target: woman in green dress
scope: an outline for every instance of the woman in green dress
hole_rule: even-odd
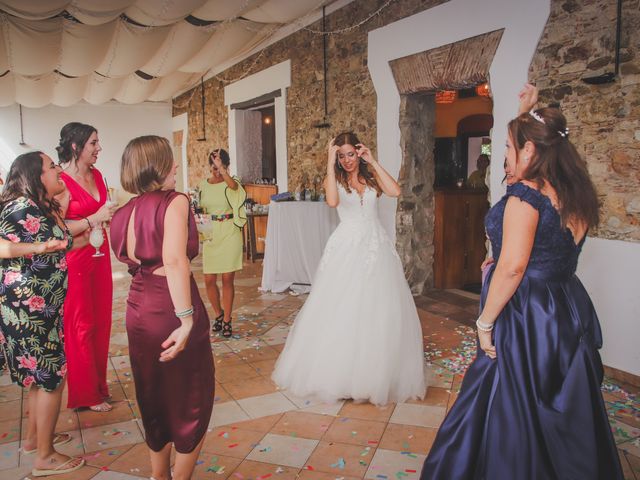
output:
[[[212,329],[217,332],[221,331],[223,337],[228,338],[232,336],[231,318],[234,296],[234,273],[242,269],[242,228],[246,222],[246,215],[244,204],[246,193],[238,178],[230,176],[228,172],[230,161],[228,153],[223,149],[216,149],[209,156],[209,163],[211,170],[211,176],[200,183],[200,205],[211,219],[212,229],[205,237],[203,248],[203,270],[208,298],[214,310],[215,318]],[[218,274],[222,275],[222,302],[217,283]]]

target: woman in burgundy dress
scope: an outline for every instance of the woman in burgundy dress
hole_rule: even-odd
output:
[[[143,136],[130,141],[122,155],[121,184],[126,191],[138,195],[116,212],[111,222],[111,239],[114,252],[118,259],[128,265],[133,277],[127,301],[126,322],[132,370],[147,443],[151,451],[152,477],[157,480],[190,478],[204,440],[212,411],[214,394],[214,369],[209,334],[209,319],[190,270],[190,262],[198,253],[198,239],[196,225],[186,196],[174,191],[176,170],[169,141],[158,136]],[[170,470],[171,442],[175,445],[177,453],[172,478]]]
[[[104,256],[94,258],[95,249],[90,244],[67,254],[69,282],[64,308],[65,351],[68,363],[68,408],[86,407],[99,412],[109,411],[112,407],[106,401],[109,397],[106,375],[112,314],[112,281],[108,242],[106,237],[101,249]],[[102,175],[94,166],[101,150],[96,129],[89,125],[73,122],[64,126],[60,133],[60,145],[56,148],[60,162],[66,168],[60,176],[68,188],[58,199],[68,227],[74,236],[93,228],[101,228],[101,224],[111,218],[115,207],[107,203],[107,189]]]

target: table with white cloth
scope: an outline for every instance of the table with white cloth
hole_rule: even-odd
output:
[[[339,222],[336,209],[330,207],[324,202],[299,201],[295,202],[272,202],[269,207],[261,289],[265,291],[282,292],[293,286],[296,292],[301,293],[308,291],[318,267],[327,240]]]

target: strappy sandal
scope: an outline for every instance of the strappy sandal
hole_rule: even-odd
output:
[[[214,322],[212,327],[212,331],[217,332],[221,331],[223,328],[224,311],[222,311],[220,315],[214,319]]]
[[[102,403],[88,407],[91,411],[101,413],[105,413],[111,411],[114,407],[105,401],[102,402]]]
[[[232,335],[232,331],[231,320],[228,322],[223,322],[222,327],[222,336],[226,338],[230,338]]]

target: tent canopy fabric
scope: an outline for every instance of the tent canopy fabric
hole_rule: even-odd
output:
[[[0,107],[17,103],[34,108],[49,104],[68,106],[83,100],[92,104],[99,104],[113,100],[128,104],[150,101],[165,101],[193,85],[206,73],[266,42],[280,28],[303,19],[329,2],[321,0],[64,0],[32,1],[18,0],[0,0]]]

